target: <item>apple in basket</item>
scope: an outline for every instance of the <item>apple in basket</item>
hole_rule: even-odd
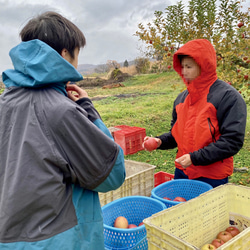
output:
[[[233,237],[239,234],[240,232],[240,231],[237,227],[233,226],[228,226],[230,227],[226,228],[226,231],[230,233],[231,233],[231,234]]]
[[[226,231],[223,231],[219,232],[216,238],[220,239],[225,242],[225,243],[231,239],[232,239],[232,237],[231,233],[230,233]]]
[[[210,244],[206,244],[202,246],[201,250],[215,250],[216,248],[214,245]]]
[[[148,151],[152,151],[156,149],[157,149],[158,145],[156,139],[152,137],[148,138],[144,143],[144,148]]]
[[[128,220],[123,216],[119,216],[115,219],[114,226],[114,227],[119,228],[128,228]]]
[[[173,201],[184,202],[186,201],[186,199],[182,197],[175,197]]]
[[[141,223],[140,222],[138,226],[141,226],[145,224],[142,222]]]
[[[171,199],[167,197],[163,197],[163,199],[170,200],[171,200]]]
[[[211,243],[213,245],[217,248],[224,244],[224,243],[225,242],[220,239],[216,239],[218,238],[214,239]]]
[[[135,228],[138,227],[134,224],[130,224],[129,223],[128,228]]]

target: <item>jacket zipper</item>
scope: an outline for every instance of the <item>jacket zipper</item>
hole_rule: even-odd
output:
[[[215,128],[212,123],[210,117],[208,118],[207,119],[210,131],[212,137],[212,141],[215,142],[216,142],[215,133]]]

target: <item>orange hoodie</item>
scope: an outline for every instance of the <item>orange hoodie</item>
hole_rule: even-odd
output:
[[[190,41],[180,48],[174,55],[173,61],[174,69],[182,78],[188,88],[178,96],[174,104],[172,127],[171,132],[158,137],[163,141],[160,149],[174,148],[174,144],[170,145],[170,137],[174,138],[178,148],[176,159],[184,154],[189,153],[193,164],[184,170],[179,163],[175,163],[176,167],[182,170],[191,179],[202,177],[214,179],[222,179],[232,174],[233,170],[233,155],[239,151],[243,144],[244,138],[246,119],[246,106],[244,101],[240,94],[231,86],[223,81],[217,80],[216,67],[216,53],[212,45],[208,40],[203,39],[199,39]],[[193,58],[201,68],[201,74],[195,79],[188,84],[185,80],[181,72],[181,64],[177,55],[187,55]]]

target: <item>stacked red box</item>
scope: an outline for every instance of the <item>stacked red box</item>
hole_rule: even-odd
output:
[[[142,145],[145,135],[146,137],[146,132],[145,128],[136,127],[124,125],[118,125],[120,126],[115,126],[115,128],[119,128],[121,130],[114,131],[114,138],[115,142],[119,144],[123,150],[125,155],[133,154],[141,150],[143,150]]]
[[[162,171],[160,171],[154,174],[154,187],[155,187],[163,183],[171,180],[174,179],[174,174],[172,174]]]

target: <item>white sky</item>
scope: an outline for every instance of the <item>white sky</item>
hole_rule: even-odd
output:
[[[138,37],[134,35],[138,29],[138,24],[142,23],[146,24],[154,19],[154,11],[159,10],[163,11],[168,5],[176,4],[177,0],[98,0],[0,0],[0,32],[1,36],[0,41],[0,73],[8,68],[12,68],[12,64],[8,54],[11,48],[20,43],[19,33],[28,20],[36,15],[49,10],[57,11],[77,25],[83,32],[87,41],[87,45],[80,53],[79,60],[79,64],[98,64],[105,63],[109,60],[115,60],[119,62],[129,61],[141,56],[139,48],[141,44],[138,39]],[[188,2],[188,0],[184,0],[183,3]],[[249,4],[250,0],[245,0]]]

